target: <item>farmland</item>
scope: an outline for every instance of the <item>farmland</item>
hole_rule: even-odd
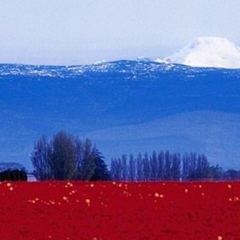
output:
[[[116,239],[162,239],[167,240],[174,239],[183,240],[192,239],[232,240],[240,239],[239,225],[240,219],[240,182],[193,182],[189,183],[163,182],[140,182],[136,183],[122,182],[65,182],[0,182],[0,239],[10,240],[15,239],[34,240],[43,239],[72,240],[81,239],[85,240]]]

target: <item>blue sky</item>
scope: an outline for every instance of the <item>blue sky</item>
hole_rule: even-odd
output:
[[[190,41],[200,36],[207,36],[226,37],[240,46],[240,0],[235,0],[2,0],[0,8],[1,19],[0,24],[0,63],[18,63],[64,65],[93,63],[101,60],[134,59],[141,56],[153,58],[164,57],[174,52]]]

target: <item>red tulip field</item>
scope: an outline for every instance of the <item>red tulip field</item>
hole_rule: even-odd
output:
[[[240,182],[220,182],[216,183],[204,182],[181,183],[169,182],[141,182],[137,183],[117,182],[0,182],[0,239],[9,240],[45,240],[49,239],[60,240],[102,240],[107,239],[116,240],[120,239],[127,240],[139,239],[144,240],[158,239],[169,240],[240,240]]]

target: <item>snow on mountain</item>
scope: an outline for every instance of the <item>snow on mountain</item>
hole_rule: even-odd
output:
[[[122,74],[123,78],[136,77],[151,77],[160,72],[168,71],[172,68],[172,64],[166,63],[161,63],[154,61],[144,58],[146,59],[128,60],[123,60],[108,62],[100,62],[92,64],[86,65],[60,66],[41,66],[14,64],[0,64],[0,78],[8,76],[19,76],[38,77],[61,78],[82,77],[87,76],[90,74],[96,75],[97,74],[107,74],[111,73],[113,74],[118,73]],[[178,68],[176,65],[176,71]]]
[[[179,51],[163,59],[164,62],[175,63],[196,67],[205,67],[228,68],[240,68],[240,48],[226,38],[208,37],[200,37],[188,44]],[[155,60],[159,62],[159,60]]]

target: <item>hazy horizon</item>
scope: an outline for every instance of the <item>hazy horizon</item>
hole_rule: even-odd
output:
[[[178,50],[186,44],[199,36],[207,36],[224,37],[240,45],[240,38],[237,30],[240,26],[240,2],[236,0],[229,2],[222,0],[184,0],[180,1],[174,0],[153,0],[149,1],[145,0],[118,0],[114,1],[106,0],[64,0],[60,2],[56,0],[40,0],[36,1],[24,0],[20,1],[12,0],[2,2],[0,12],[1,16],[0,29],[1,33],[0,46],[0,63],[11,63],[45,65],[73,65],[88,64],[103,60],[108,61],[123,59],[134,59],[138,57],[161,58],[171,54]]]

